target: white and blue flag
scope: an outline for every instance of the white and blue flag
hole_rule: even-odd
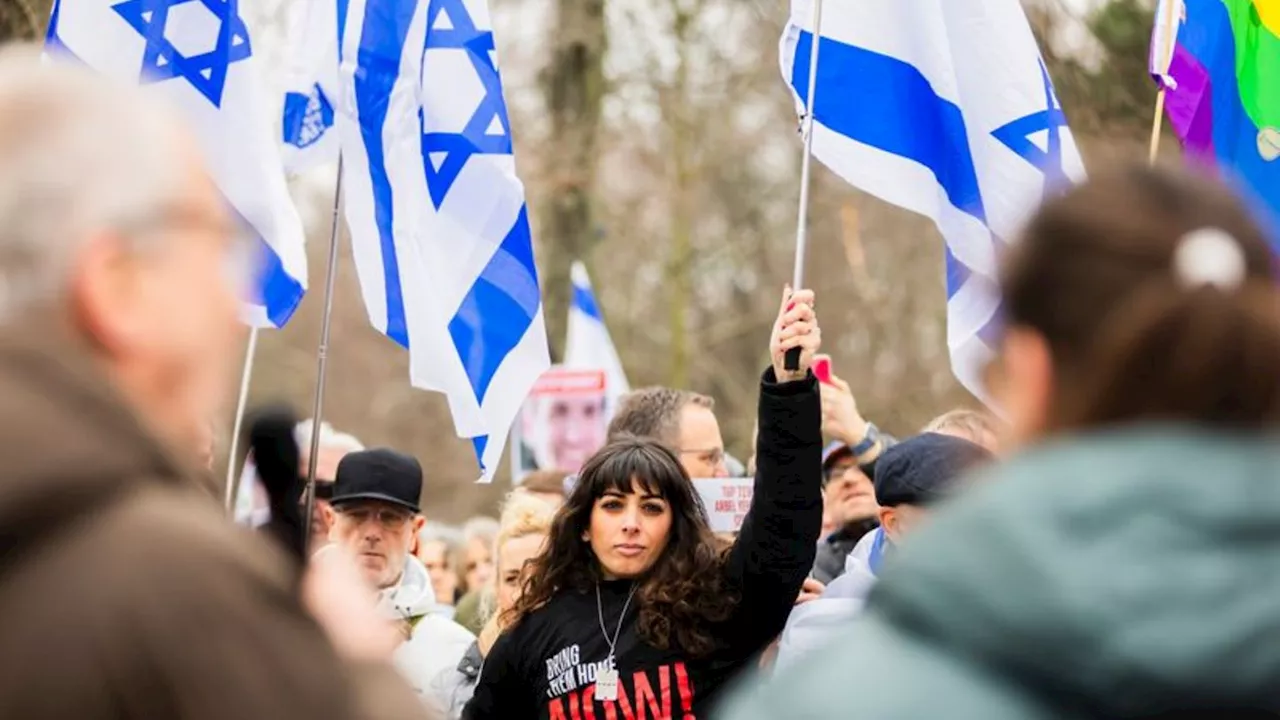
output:
[[[607,414],[611,415],[621,396],[629,392],[630,388],[625,373],[603,317],[584,264],[578,260],[571,267],[572,292],[563,365],[569,369],[601,370],[605,373]]]
[[[318,165],[336,162],[338,157],[338,134],[335,129],[338,86],[338,49],[348,0],[298,0],[291,8],[284,96],[282,110],[282,151],[286,173],[293,175]]]
[[[287,189],[262,86],[256,73],[252,40],[236,0],[56,0],[46,37],[46,51],[51,58],[80,62],[105,75],[147,86],[177,108],[188,122],[216,182],[229,205],[256,240],[260,254],[259,279],[246,305],[246,320],[257,327],[281,327],[288,321],[305,292],[307,272],[303,228]]]
[[[366,308],[375,327],[409,350],[413,386],[446,393],[459,436],[473,439],[484,482],[491,480],[500,460],[508,432],[533,383],[550,365],[541,298],[523,186],[516,174],[508,116],[496,61],[492,28],[485,0],[350,0],[340,57],[341,104],[338,120],[344,168],[345,209]]]
[[[981,369],[992,355],[1000,321],[996,258],[1003,243],[1014,242],[1022,224],[1047,194],[1084,177],[1084,167],[1028,22],[1018,0],[826,0],[823,9],[812,139],[814,156],[854,186],[870,194],[933,219],[945,240],[948,307],[948,341],[954,374],[972,392],[983,398]],[[803,112],[807,96],[811,46],[811,0],[793,0],[791,17],[780,42],[782,72]]]

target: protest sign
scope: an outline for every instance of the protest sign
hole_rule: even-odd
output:
[[[694,486],[701,497],[708,514],[711,529],[718,533],[735,533],[739,531],[752,502],[754,483],[754,479],[749,477],[698,479],[693,481]]]

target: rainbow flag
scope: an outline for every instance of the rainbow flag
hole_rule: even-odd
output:
[[[1280,217],[1280,0],[1160,0],[1151,47],[1151,73],[1166,89],[1166,114],[1189,156],[1211,162],[1246,196],[1275,239]]]

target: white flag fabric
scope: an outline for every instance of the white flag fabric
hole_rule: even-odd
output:
[[[564,361],[563,365],[569,369],[604,370],[606,379],[605,389],[607,414],[611,415],[620,397],[630,391],[628,381],[597,302],[585,265],[581,262],[574,262],[571,268],[572,295],[568,320]]]
[[[258,327],[281,327],[288,321],[305,292],[307,271],[303,228],[289,194],[255,62],[249,29],[238,12],[238,0],[56,0],[46,37],[46,54],[55,60],[79,62],[105,75],[147,86],[181,111],[197,139],[219,189],[247,229],[259,240],[260,257],[259,279],[246,305],[246,321]]]
[[[318,165],[336,162],[338,155],[338,137],[334,129],[338,81],[339,14],[346,6],[345,0],[298,0],[291,6],[287,65],[282,117],[282,152],[286,173],[298,174]]]
[[[473,440],[484,482],[490,482],[501,459],[506,436],[531,386],[550,365],[540,292],[522,183],[516,175],[507,112],[496,62],[489,12],[483,0],[351,0],[340,55],[340,109],[338,121],[343,156],[345,209],[363,295],[372,325],[409,350],[413,386],[446,393],[458,435]]]
[[[1000,327],[996,259],[1000,245],[1015,241],[1019,229],[1044,196],[1084,177],[1083,164],[1019,0],[860,0],[856,2],[826,1],[823,8],[812,141],[814,156],[858,189],[934,219],[945,241],[948,308],[948,341],[954,374],[970,391],[983,398],[981,375]],[[802,114],[807,96],[812,37],[810,0],[793,0],[791,17],[780,41],[782,75],[793,91]]]

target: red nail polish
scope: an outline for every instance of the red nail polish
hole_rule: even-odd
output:
[[[785,311],[788,312],[792,310],[795,306],[797,304],[793,301],[787,305],[787,306]]]

